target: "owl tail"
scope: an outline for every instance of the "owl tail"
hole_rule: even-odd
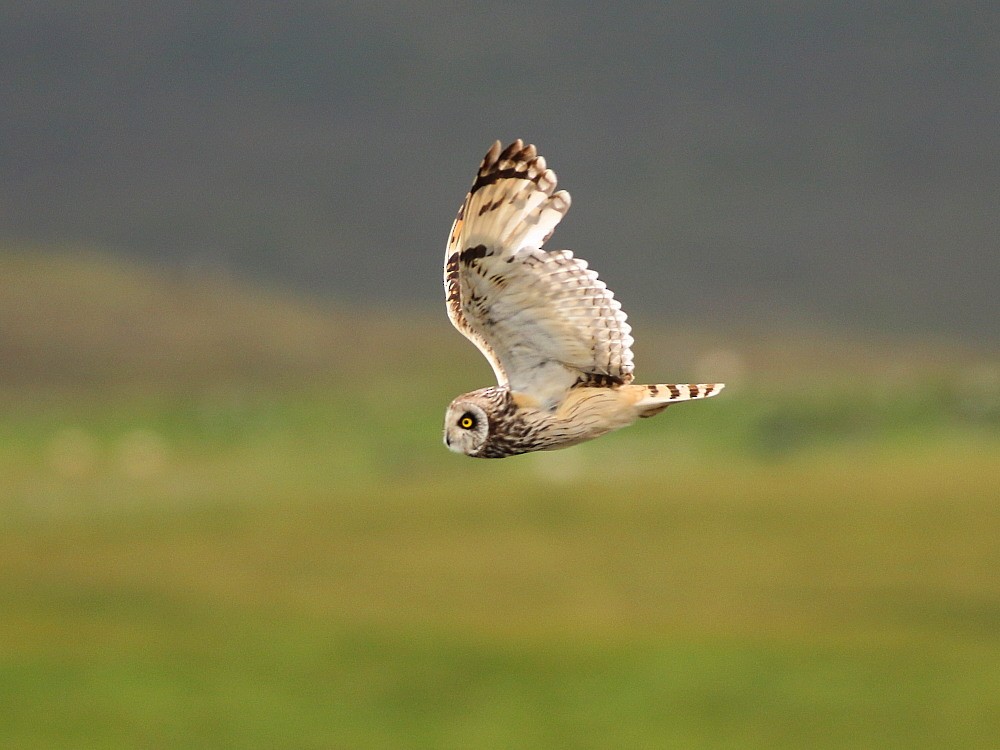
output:
[[[625,386],[635,390],[637,398],[635,406],[641,418],[647,418],[658,414],[671,404],[675,402],[702,399],[716,395],[724,388],[724,384],[657,384],[653,385],[639,385]]]

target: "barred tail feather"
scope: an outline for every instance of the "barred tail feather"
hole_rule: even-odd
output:
[[[714,384],[662,384],[631,386],[641,390],[639,399],[635,402],[641,418],[651,417],[659,413],[672,403],[676,402],[702,399],[717,395],[725,386],[719,382]]]

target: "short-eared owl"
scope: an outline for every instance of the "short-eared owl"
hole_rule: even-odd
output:
[[[517,140],[502,150],[498,140],[487,153],[454,223],[447,246],[444,281],[449,316],[454,325],[481,350],[492,366],[499,383],[455,398],[446,412],[444,439],[450,450],[476,457],[495,458],[574,445],[662,412],[672,402],[710,397],[724,388],[722,384],[633,385],[632,339],[624,311],[594,271],[568,250],[546,251],[541,248],[570,206],[569,193],[555,190],[557,179],[533,146]]]

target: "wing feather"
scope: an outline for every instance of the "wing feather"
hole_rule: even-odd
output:
[[[587,263],[567,250],[547,251],[540,249],[570,207],[570,195],[564,191],[555,192],[557,178],[532,146],[517,140],[502,150],[499,141],[488,152],[453,226],[447,249],[444,280],[449,316],[456,327],[477,346],[491,363],[499,383],[554,407],[572,386],[631,382],[633,368],[630,329],[619,303]]]

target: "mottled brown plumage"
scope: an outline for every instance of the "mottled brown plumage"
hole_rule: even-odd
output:
[[[499,141],[488,151],[451,230],[446,254],[444,284],[449,316],[455,326],[480,349],[493,368],[499,385],[473,391],[452,401],[445,419],[445,442],[452,450],[476,457],[499,457],[575,445],[659,412],[672,402],[703,398],[719,393],[722,384],[680,385],[634,385],[631,329],[618,301],[586,263],[567,250],[547,251],[540,249],[570,206],[570,195],[556,190],[557,178],[532,146],[517,140],[502,150]]]

